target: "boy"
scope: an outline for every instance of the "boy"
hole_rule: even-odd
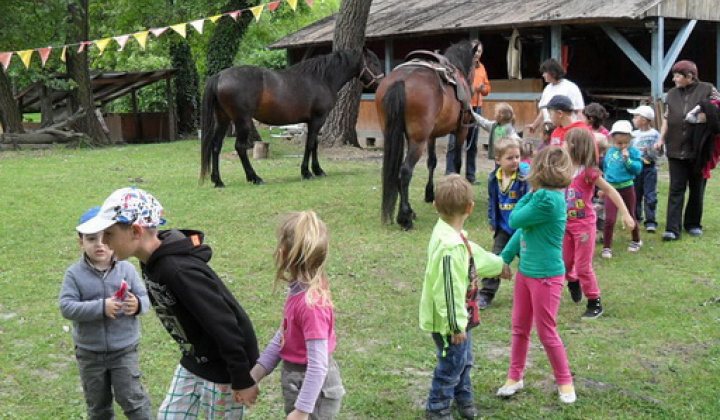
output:
[[[106,199],[98,215],[78,227],[79,232],[104,231],[103,240],[115,253],[119,261],[134,256],[140,261],[152,304],[162,324],[180,346],[182,356],[173,378],[171,386],[159,410],[158,419],[191,418],[215,418],[244,419],[245,406],[254,404],[258,393],[258,387],[250,375],[250,369],[255,364],[259,354],[256,337],[249,317],[232,294],[208,264],[212,254],[210,247],[202,243],[203,232],[187,230],[156,230],[164,223],[162,206],[154,197],[141,189],[124,188],[116,191]]]
[[[562,95],[555,95],[550,100],[545,107],[548,111],[551,123],[556,127],[552,133],[549,146],[563,146],[564,138],[566,132],[573,128],[584,128],[593,131],[585,122],[576,120],[575,117],[573,103],[569,97]]]
[[[516,204],[528,190],[526,179],[527,171],[520,169],[521,158],[520,149],[520,144],[517,139],[505,137],[499,140],[495,146],[496,154],[495,160],[497,168],[489,174],[488,189],[488,216],[490,229],[494,232],[494,240],[492,252],[497,255],[501,253],[515,231],[509,225],[509,217]],[[484,309],[490,306],[500,285],[500,280],[496,278],[483,278],[479,299],[479,308]]]
[[[138,316],[147,312],[150,307],[148,295],[133,265],[125,261],[116,261],[111,250],[102,242],[103,233],[88,230],[79,233],[78,241],[83,252],[81,259],[66,270],[59,298],[59,304],[62,315],[73,322],[73,335],[76,356],[86,402],[89,419],[114,419],[113,390],[115,399],[128,419],[146,420],[152,418],[150,399],[140,380],[138,349],[140,330]],[[80,219],[80,225],[96,216],[100,208],[96,207],[84,213]]]
[[[631,145],[641,152],[643,167],[641,172],[635,179],[636,205],[636,217],[638,221],[643,220],[643,200],[644,204],[645,227],[647,232],[655,234],[657,227],[656,217],[657,197],[657,170],[656,163],[658,155],[655,147],[660,135],[658,131],[651,126],[655,118],[655,111],[649,106],[643,105],[628,111],[633,116],[633,123],[637,129],[633,131]]]
[[[441,178],[436,185],[434,205],[440,217],[433,231],[428,248],[428,256],[419,311],[420,325],[422,330],[430,332],[437,348],[438,364],[434,374],[427,404],[426,415],[428,419],[453,420],[450,406],[454,398],[461,417],[472,420],[477,415],[469,372],[473,362],[472,348],[468,326],[468,314],[465,308],[465,299],[468,288],[476,285],[478,275],[493,277],[502,274],[509,279],[509,272],[504,271],[503,262],[500,257],[485,251],[476,244],[468,241],[462,225],[474,209],[473,190],[469,182],[460,175],[454,174]]]

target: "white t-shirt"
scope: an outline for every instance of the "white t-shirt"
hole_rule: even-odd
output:
[[[547,104],[551,98],[557,95],[564,95],[570,98],[573,104],[575,111],[581,111],[585,106],[581,92],[576,84],[564,78],[557,84],[553,84],[551,83],[547,84],[543,91],[538,107],[541,107]],[[544,121],[550,121],[548,110],[543,108]]]

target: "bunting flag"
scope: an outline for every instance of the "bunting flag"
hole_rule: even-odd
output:
[[[13,55],[13,52],[3,52],[5,53],[0,53],[0,62],[3,66],[6,71],[9,66],[10,62]]]
[[[267,4],[268,8],[271,12],[273,12],[277,9],[281,2],[281,1],[277,0],[279,1],[274,1],[270,3]]]
[[[145,50],[148,36],[149,36],[149,31],[144,31],[133,34],[133,36],[137,41],[143,50]]]
[[[227,14],[235,20],[238,18],[241,12],[240,10],[236,10]]]
[[[169,27],[163,27],[161,28],[154,28],[149,31],[156,37],[160,37]]]
[[[297,0],[287,0],[288,3],[293,11],[295,11],[297,6]]]
[[[67,58],[67,44],[65,47],[64,45],[61,54],[61,60],[62,62],[66,62]]]
[[[49,57],[52,50],[52,47],[48,47],[44,48],[39,48],[38,51],[41,58],[41,62],[43,67],[44,67]]]
[[[313,2],[313,0],[305,0],[308,5],[308,6],[312,8]]]
[[[100,52],[100,56],[101,55],[105,52],[104,51],[109,44],[113,39],[114,38],[104,38],[106,39],[97,40],[94,42],[95,44],[98,48]]]
[[[259,5],[261,6],[251,7],[250,10],[255,18],[256,22],[259,21],[261,15],[263,10],[264,5]]]
[[[216,23],[223,15],[216,15],[208,18],[210,19],[212,23]]]
[[[118,51],[123,51],[126,44],[129,39],[130,35],[120,35],[122,36],[117,36],[112,38],[118,43],[119,47]]]
[[[191,20],[190,25],[194,27],[196,31],[200,34],[203,34],[203,31],[205,19],[197,19],[199,20],[192,21]]]
[[[32,56],[35,50],[29,49],[30,50],[18,51],[17,54],[21,59],[26,68],[29,68],[31,62]]]
[[[186,23],[180,23],[182,24],[177,24],[169,27],[172,29],[185,39],[186,37],[186,32],[187,30]]]
[[[86,45],[88,45],[88,42],[84,41],[80,43],[77,52],[78,54],[82,53],[85,49]]]

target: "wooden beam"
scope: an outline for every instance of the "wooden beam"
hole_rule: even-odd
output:
[[[552,25],[550,35],[550,57],[555,59],[562,64],[562,27],[559,25]]]
[[[647,61],[625,38],[619,31],[613,27],[606,24],[601,24],[600,26],[605,32],[621,50],[638,68],[646,77],[649,81],[653,81],[653,75],[651,67]]]
[[[663,86],[664,76],[662,73],[662,65],[664,58],[664,17],[658,17],[654,28],[651,29],[651,52],[652,72],[653,76],[651,80],[651,94],[654,100],[661,98],[663,94]]]
[[[663,78],[668,75],[673,65],[677,59],[682,49],[685,45],[698,21],[696,20],[689,21],[681,28],[673,42],[665,57],[665,60],[663,64],[662,73]]]

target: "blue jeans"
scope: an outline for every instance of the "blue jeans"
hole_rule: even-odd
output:
[[[460,405],[467,405],[473,403],[474,399],[470,377],[470,371],[473,365],[473,358],[470,332],[467,332],[467,341],[456,345],[450,343],[450,336],[446,337],[447,341],[447,346],[441,334],[433,332],[432,337],[436,345],[437,351],[438,364],[434,373],[427,405],[427,410],[436,411],[449,409],[453,399]]]
[[[478,150],[477,144],[479,128],[475,125],[469,129],[465,144],[466,156],[466,179],[472,183],[476,181],[476,162]],[[446,156],[446,175],[448,175],[455,172],[453,165],[455,142],[455,136],[451,133],[448,137],[448,144]],[[479,114],[481,113],[481,107],[475,107],[474,111]]]
[[[636,218],[638,222],[645,221],[646,226],[649,224],[657,225],[656,217],[657,197],[657,168],[655,164],[649,165],[644,164],[641,173],[635,178],[636,202]]]

